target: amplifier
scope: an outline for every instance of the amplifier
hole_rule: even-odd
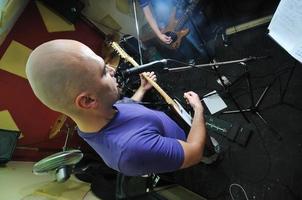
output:
[[[20,131],[14,131],[10,130],[0,129],[0,164],[6,164],[7,162],[11,160],[13,152],[14,152],[16,146],[17,140],[20,134]]]

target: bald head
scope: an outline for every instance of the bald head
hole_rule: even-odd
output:
[[[88,69],[90,64],[101,58],[94,54],[94,52],[82,43],[72,40],[55,40],[44,43],[36,48],[30,55],[26,65],[26,73],[30,84],[36,96],[47,106],[54,110],[65,113],[72,110],[74,105],[74,99],[82,90],[87,90],[92,81]]]

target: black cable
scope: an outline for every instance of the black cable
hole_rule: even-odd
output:
[[[258,136],[263,147],[264,151],[265,152],[267,156],[268,164],[266,172],[263,178],[255,181],[252,181],[250,180],[251,183],[255,183],[256,184],[263,181],[264,179],[265,181],[265,179],[268,174],[270,170],[272,165],[271,156],[268,149],[267,148],[265,143],[264,140],[263,136],[260,133],[261,131],[257,125],[258,124],[254,121],[256,120],[251,119],[251,123],[253,123],[255,125],[256,129],[256,131],[255,131]]]
[[[278,76],[282,75],[282,74],[287,72],[291,70],[291,67],[287,67],[276,71],[277,72],[272,72],[262,75],[251,75],[251,79],[257,79],[266,78],[272,76]],[[237,78],[241,76],[242,75],[226,75],[229,77]]]
[[[264,149],[265,154],[267,155],[268,164],[266,170],[263,177],[257,180],[247,179],[247,178],[242,176],[242,174],[238,174],[233,170],[233,174],[238,177],[247,182],[253,184],[258,184],[261,182],[269,181],[274,183],[280,185],[286,189],[292,197],[292,199],[297,200],[299,199],[297,195],[293,192],[289,186],[280,182],[267,178],[268,175],[271,169],[272,164],[271,157],[271,156],[265,144],[263,136],[260,133],[261,130],[259,128],[256,122],[252,119],[251,118],[251,123],[255,124],[256,130],[257,128],[256,132],[259,138]],[[231,150],[229,151],[229,156],[231,165],[233,165],[232,161]],[[233,168],[233,166],[231,166],[232,170]],[[231,149],[231,145],[230,148]]]
[[[18,147],[22,148],[24,147],[27,148],[37,148],[39,147],[35,147],[33,146],[37,145],[49,142],[50,139],[44,139],[46,140],[42,140],[34,143],[19,145],[17,145],[17,149]]]
[[[53,139],[48,139],[50,138],[43,140],[33,143],[20,145],[15,146],[18,148],[18,147],[21,148],[31,148],[46,149],[43,147],[44,148],[35,147],[35,145],[37,145],[49,142],[51,140],[55,140]],[[68,130],[64,130],[64,129],[59,132],[62,134],[68,134]],[[54,150],[58,149],[56,148],[52,149]],[[48,150],[52,150],[51,148]]]

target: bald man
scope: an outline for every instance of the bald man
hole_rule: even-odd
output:
[[[142,76],[140,86],[132,97],[132,101],[119,101],[119,88],[114,76],[115,70],[104,63],[103,59],[94,53],[90,48],[79,42],[72,40],[53,40],[38,46],[31,54],[27,62],[26,69],[27,76],[34,93],[45,105],[54,110],[68,115],[77,125],[79,134],[102,158],[109,167],[129,176],[168,172],[191,166],[200,162],[202,158],[206,135],[203,113],[203,108],[197,94],[191,91],[183,94],[187,101],[192,107],[194,111],[193,122],[187,138],[183,130],[164,113],[146,108],[138,103],[152,86]],[[151,72],[145,74],[152,79],[156,81],[156,76]]]

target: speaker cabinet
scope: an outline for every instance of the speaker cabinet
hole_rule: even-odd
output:
[[[0,129],[0,164],[5,164],[10,160],[11,160],[13,152],[14,152],[16,146],[17,140],[20,134],[20,131],[15,131]]]

